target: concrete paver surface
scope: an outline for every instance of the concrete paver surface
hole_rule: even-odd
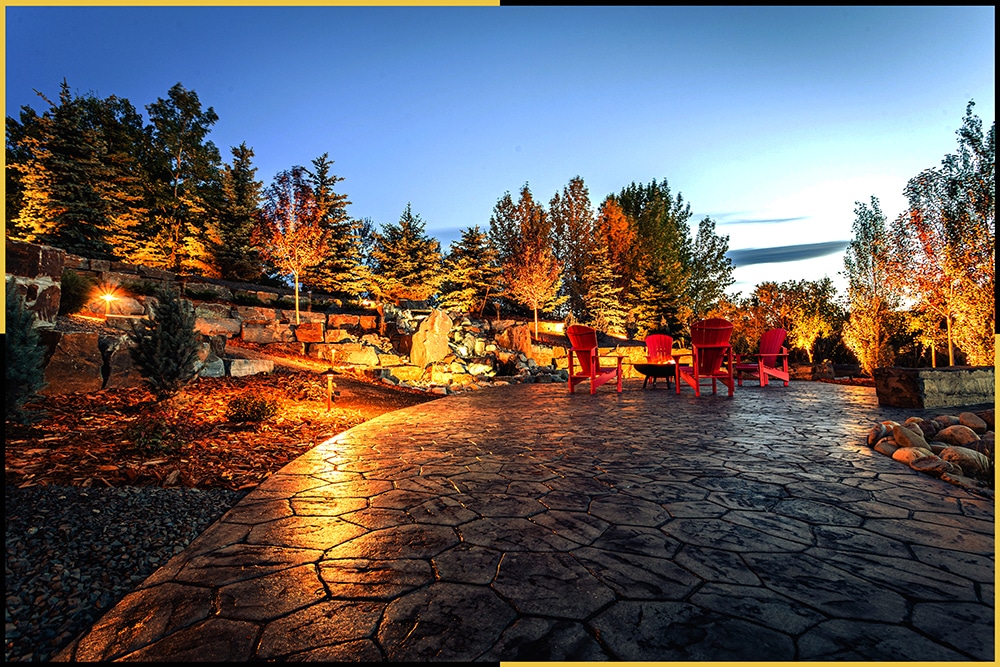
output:
[[[384,415],[315,448],[266,481],[65,650],[60,659],[197,660],[289,659],[382,661],[533,660],[777,661],[782,660],[994,660],[994,504],[991,500],[922,474],[870,450],[862,441],[874,421],[950,412],[879,409],[872,389],[816,383],[738,388],[734,398],[642,389],[632,380],[621,395],[603,387],[594,396],[556,384],[517,385],[454,396]]]

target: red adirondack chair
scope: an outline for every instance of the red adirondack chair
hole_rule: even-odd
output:
[[[744,376],[758,376],[761,387],[769,385],[769,375],[782,380],[785,387],[789,385],[788,350],[783,346],[787,333],[784,329],[776,328],[765,332],[761,337],[758,353],[746,355],[735,355],[734,370],[739,385],[742,386]]]
[[[700,396],[700,382],[705,379],[711,379],[713,395],[717,390],[717,381],[721,381],[728,389],[728,397],[734,394],[733,355],[730,340],[733,328],[732,323],[720,318],[711,318],[694,323],[691,327],[691,364],[676,364],[675,392],[680,394],[681,380],[692,387],[696,396]]]
[[[664,334],[651,334],[645,338],[646,352],[646,363],[634,364],[634,368],[644,375],[643,390],[651,378],[654,389],[657,378],[665,378],[669,387],[671,378],[675,375],[674,367],[676,363],[672,355],[673,341],[671,336]]]
[[[601,357],[598,351],[597,333],[595,329],[584,325],[570,325],[566,331],[571,344],[571,348],[568,353],[569,375],[569,391],[572,393],[577,385],[584,381],[590,381],[590,393],[595,394],[598,387],[612,379],[617,378],[617,392],[622,393],[622,356],[616,356],[617,366],[602,366],[600,362]],[[579,370],[574,369],[574,356],[579,364]]]

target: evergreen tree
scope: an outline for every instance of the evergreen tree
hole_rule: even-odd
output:
[[[588,325],[614,336],[624,336],[627,313],[619,297],[622,288],[616,285],[617,277],[606,245],[600,242],[593,252],[593,259],[587,274],[586,289],[583,299]]]
[[[645,187],[632,183],[615,196],[616,203],[630,220],[634,230],[634,243],[629,258],[631,283],[627,287],[623,297],[632,315],[629,327],[640,337],[655,329],[666,328],[675,333],[684,328],[692,313],[688,300],[691,269],[690,206],[684,202],[681,195],[672,196],[666,179],[659,183],[655,180]]]
[[[450,251],[444,263],[444,277],[439,304],[442,308],[458,310],[471,313],[476,312],[481,316],[490,296],[497,296],[500,271],[496,258],[496,253],[489,243],[487,236],[477,225],[463,230],[459,240],[452,243]]]
[[[687,293],[688,300],[695,319],[701,319],[726,295],[725,290],[734,283],[732,262],[727,255],[728,251],[728,236],[720,236],[715,233],[715,222],[706,216],[699,224],[698,231],[691,249],[690,274]]]
[[[150,241],[146,231],[149,215],[150,186],[146,165],[152,150],[150,135],[140,115],[128,100],[112,96],[104,100],[88,94],[80,99],[87,124],[102,138],[101,179],[98,188],[109,223],[108,239],[114,256],[129,262],[141,264]]]
[[[396,225],[383,225],[381,233],[376,235],[371,255],[374,263],[374,279],[376,292],[381,298],[394,300],[403,299],[420,301],[429,299],[438,291],[442,278],[440,243],[425,234],[425,223],[413,213],[409,202]]]
[[[38,392],[45,386],[43,365],[45,350],[34,327],[35,314],[27,308],[13,278],[7,278],[6,283],[6,324],[5,347],[6,377],[6,419],[27,423],[39,414],[24,408],[25,404],[38,397]]]
[[[344,179],[331,174],[333,162],[325,153],[312,161],[312,170],[305,170],[309,177],[320,214],[320,223],[329,233],[329,246],[328,253],[321,263],[307,270],[303,276],[303,281],[313,287],[339,296],[355,298],[367,290],[366,272],[360,270],[361,258],[358,222],[348,217],[347,208],[350,204],[345,194],[338,194],[333,190],[336,183]]]
[[[576,318],[583,318],[585,309],[584,296],[587,291],[588,275],[594,262],[595,242],[595,217],[590,201],[588,191],[581,176],[575,176],[564,189],[561,195],[557,192],[550,202],[549,212],[552,222],[554,245],[554,255],[563,267],[562,294],[566,297],[569,310]]]
[[[152,317],[147,320],[139,320],[128,336],[133,344],[130,350],[131,357],[155,395],[161,400],[177,393],[196,378],[195,363],[200,346],[199,336],[195,329],[195,315],[193,307],[172,290],[165,290],[157,293],[157,303],[153,307]]]
[[[508,191],[495,206],[490,221],[489,239],[497,251],[504,291],[512,301],[527,307],[534,312],[536,335],[539,312],[550,312],[565,302],[566,296],[560,296],[563,268],[554,255],[552,223],[545,209],[535,202],[527,184],[522,187],[518,203],[514,203]]]
[[[67,83],[62,81],[58,105],[49,101],[50,109],[37,120],[37,133],[22,140],[28,154],[26,161],[14,165],[21,175],[19,180],[21,205],[13,225],[15,229],[24,230],[24,239],[61,248],[74,253],[97,258],[111,258],[111,247],[107,240],[110,225],[106,214],[107,208],[101,197],[100,186],[105,175],[100,160],[102,149],[100,134],[86,123],[81,102],[72,96]]]
[[[258,212],[262,197],[262,183],[256,180],[256,168],[252,166],[253,150],[243,143],[238,147],[231,148],[233,162],[224,166],[222,177],[222,203],[219,213],[218,225],[220,242],[213,248],[216,264],[220,267],[221,277],[226,279],[250,282],[259,278],[262,273],[262,263],[258,252],[251,242],[253,232],[257,224]]]
[[[178,83],[169,90],[167,99],[160,98],[146,107],[152,127],[152,139],[158,152],[151,176],[156,189],[152,207],[156,234],[154,247],[159,249],[159,264],[173,271],[194,271],[210,275],[219,275],[208,249],[218,241],[212,220],[211,204],[218,196],[220,187],[219,174],[221,160],[218,149],[207,137],[218,117],[211,106],[203,110],[197,94]]]
[[[6,157],[5,162],[5,195],[6,225],[7,237],[18,240],[28,240],[30,230],[17,224],[24,203],[22,174],[32,155],[31,147],[32,143],[29,139],[38,141],[41,133],[41,122],[36,112],[30,106],[22,106],[18,119],[7,116],[5,126]]]

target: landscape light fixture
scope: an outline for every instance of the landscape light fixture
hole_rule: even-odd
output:
[[[333,381],[333,376],[337,373],[332,367],[320,374],[326,377],[327,381],[326,411],[328,412],[332,409],[333,395],[335,385]]]
[[[104,300],[106,305],[105,314],[105,319],[107,319],[110,313],[110,308],[111,304],[116,298],[113,292],[108,291],[101,294],[100,298]]]

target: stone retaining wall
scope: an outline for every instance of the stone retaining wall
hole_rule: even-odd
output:
[[[993,403],[995,399],[995,370],[992,366],[966,367],[922,368],[888,367],[875,369],[874,375],[876,394],[880,406],[910,408],[934,408]]]

